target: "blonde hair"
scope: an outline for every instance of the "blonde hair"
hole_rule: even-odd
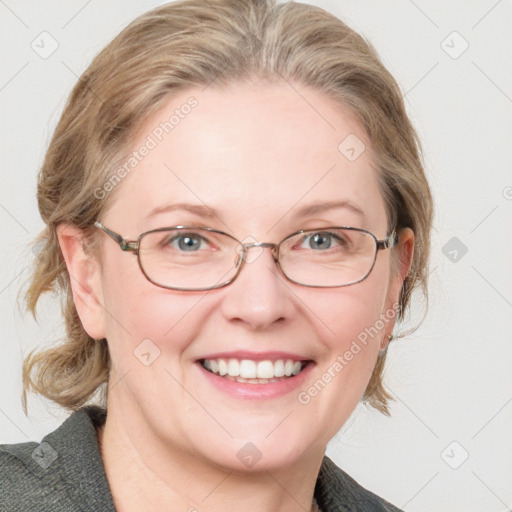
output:
[[[284,79],[308,86],[326,94],[337,102],[350,108],[366,131],[374,152],[382,192],[386,205],[390,229],[409,227],[416,233],[412,266],[401,290],[397,320],[403,320],[414,288],[420,288],[427,297],[427,273],[432,217],[432,199],[422,165],[418,138],[407,116],[400,90],[370,44],[336,17],[317,7],[293,2],[277,5],[274,0],[182,0],[159,7],[139,17],[121,32],[93,61],[74,87],[51,141],[38,177],[38,207],[46,227],[34,242],[42,248],[36,261],[25,298],[28,310],[36,317],[36,305],[41,295],[51,289],[60,293],[66,333],[63,344],[26,356],[23,368],[23,403],[26,410],[26,391],[34,391],[66,408],[75,409],[90,401],[108,380],[110,360],[106,340],[94,340],[84,331],[74,304],[69,275],[57,240],[56,229],[61,222],[69,222],[83,229],[91,251],[94,243],[94,223],[110,205],[113,193],[100,200],[93,191],[102,188],[127,153],[136,133],[146,118],[162,106],[174,92],[196,86],[220,86],[236,81],[264,78],[274,82]],[[388,396],[381,379],[386,355],[384,351],[379,358],[364,396],[367,403],[386,413]]]

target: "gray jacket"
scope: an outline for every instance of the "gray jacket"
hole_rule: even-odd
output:
[[[98,407],[89,406],[81,409],[71,415],[58,429],[44,437],[41,443],[30,442],[8,445],[0,445],[0,512],[116,512],[101,458],[95,429],[105,421],[106,412]],[[401,512],[397,508],[365,489],[333,463],[328,457],[324,457],[314,492],[315,498],[322,512]]]

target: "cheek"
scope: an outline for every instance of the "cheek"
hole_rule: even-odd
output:
[[[325,313],[325,322],[329,328],[324,329],[322,338],[327,354],[321,365],[321,372],[328,372],[331,376],[338,375],[336,387],[343,388],[344,395],[357,401],[364,390],[373,370],[376,360],[383,334],[380,323],[382,298],[378,296],[368,295],[360,295],[359,291],[356,293],[347,295],[340,299],[335,306],[333,301]],[[351,389],[347,396],[347,388]],[[324,377],[329,380],[328,376]]]
[[[185,348],[202,324],[198,319],[199,312],[205,309],[201,300],[203,293],[182,293],[157,287],[148,281],[139,269],[136,258],[120,253],[124,259],[112,261],[104,275],[105,285],[104,304],[106,323],[106,333],[113,365],[118,371],[139,370],[141,365],[137,357],[139,352],[148,349],[151,355],[158,354],[159,363],[170,365]]]
[[[354,285],[343,288],[322,290],[323,295],[317,303],[318,318],[323,320],[324,327],[323,331],[329,341],[329,345],[334,345],[341,350],[346,349],[352,340],[365,337],[360,335],[370,330],[374,335],[369,337],[376,343],[381,341],[379,337],[375,335],[375,328],[381,333],[383,325],[380,321],[386,302],[389,280],[389,263],[383,259],[377,262],[371,274],[363,281]]]
[[[319,386],[328,385],[330,400],[335,402],[337,414],[344,415],[346,411],[351,411],[360,399],[370,379],[380,348],[380,344],[384,336],[391,317],[386,317],[384,310],[388,288],[389,272],[388,262],[384,261],[378,264],[367,279],[355,285],[345,288],[326,290],[316,294],[316,303],[311,296],[304,302],[315,305],[312,309],[322,345],[323,356],[319,364],[318,373],[322,381]]]

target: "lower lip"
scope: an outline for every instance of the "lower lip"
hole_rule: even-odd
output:
[[[310,361],[298,375],[281,380],[281,381],[264,384],[259,384],[239,383],[215,374],[207,370],[198,362],[197,364],[205,377],[218,389],[236,398],[245,399],[257,399],[264,400],[276,398],[283,396],[295,390],[303,384],[315,364]]]

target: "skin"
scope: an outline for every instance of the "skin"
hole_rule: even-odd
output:
[[[307,288],[287,281],[276,267],[268,248],[246,265],[234,284],[206,292],[185,292],[161,289],[144,278],[133,255],[121,251],[116,243],[102,233],[100,254],[97,259],[83,251],[79,229],[63,223],[57,233],[71,278],[76,306],[83,324],[90,337],[107,339],[112,360],[106,425],[99,436],[105,468],[117,510],[242,510],[309,510],[317,476],[327,444],[355,408],[368,383],[379,352],[393,328],[393,320],[358,353],[314,399],[304,406],[296,398],[326,372],[366,327],[372,326],[396,302],[412,256],[413,232],[402,230],[398,248],[379,252],[371,275],[356,285],[339,288]],[[140,147],[149,133],[193,95],[199,105],[143,159],[115,190],[115,201],[100,221],[128,239],[136,239],[141,232],[154,228],[184,224],[204,225],[226,231],[241,240],[275,242],[300,229],[345,225],[369,229],[381,240],[387,235],[385,209],[364,131],[351,114],[322,93],[297,85],[260,83],[231,85],[224,89],[186,90],[175,96],[142,126],[133,149]],[[203,376],[195,361],[202,355],[231,350],[269,351],[280,350],[305,355],[316,363],[303,387],[282,397],[268,400],[238,400],[216,389]],[[204,204],[219,211],[219,217],[204,219],[180,210],[145,219],[151,208],[178,202]],[[296,210],[312,203],[345,199],[363,209],[364,217],[347,208],[324,211],[303,219],[296,218]],[[354,134],[366,144],[367,150],[351,163],[337,148],[348,134]],[[149,366],[142,365],[132,352],[147,337],[160,349],[160,356]],[[243,466],[236,454],[247,442],[253,443],[263,456],[252,468]],[[391,272],[392,251],[401,262],[398,273]]]

